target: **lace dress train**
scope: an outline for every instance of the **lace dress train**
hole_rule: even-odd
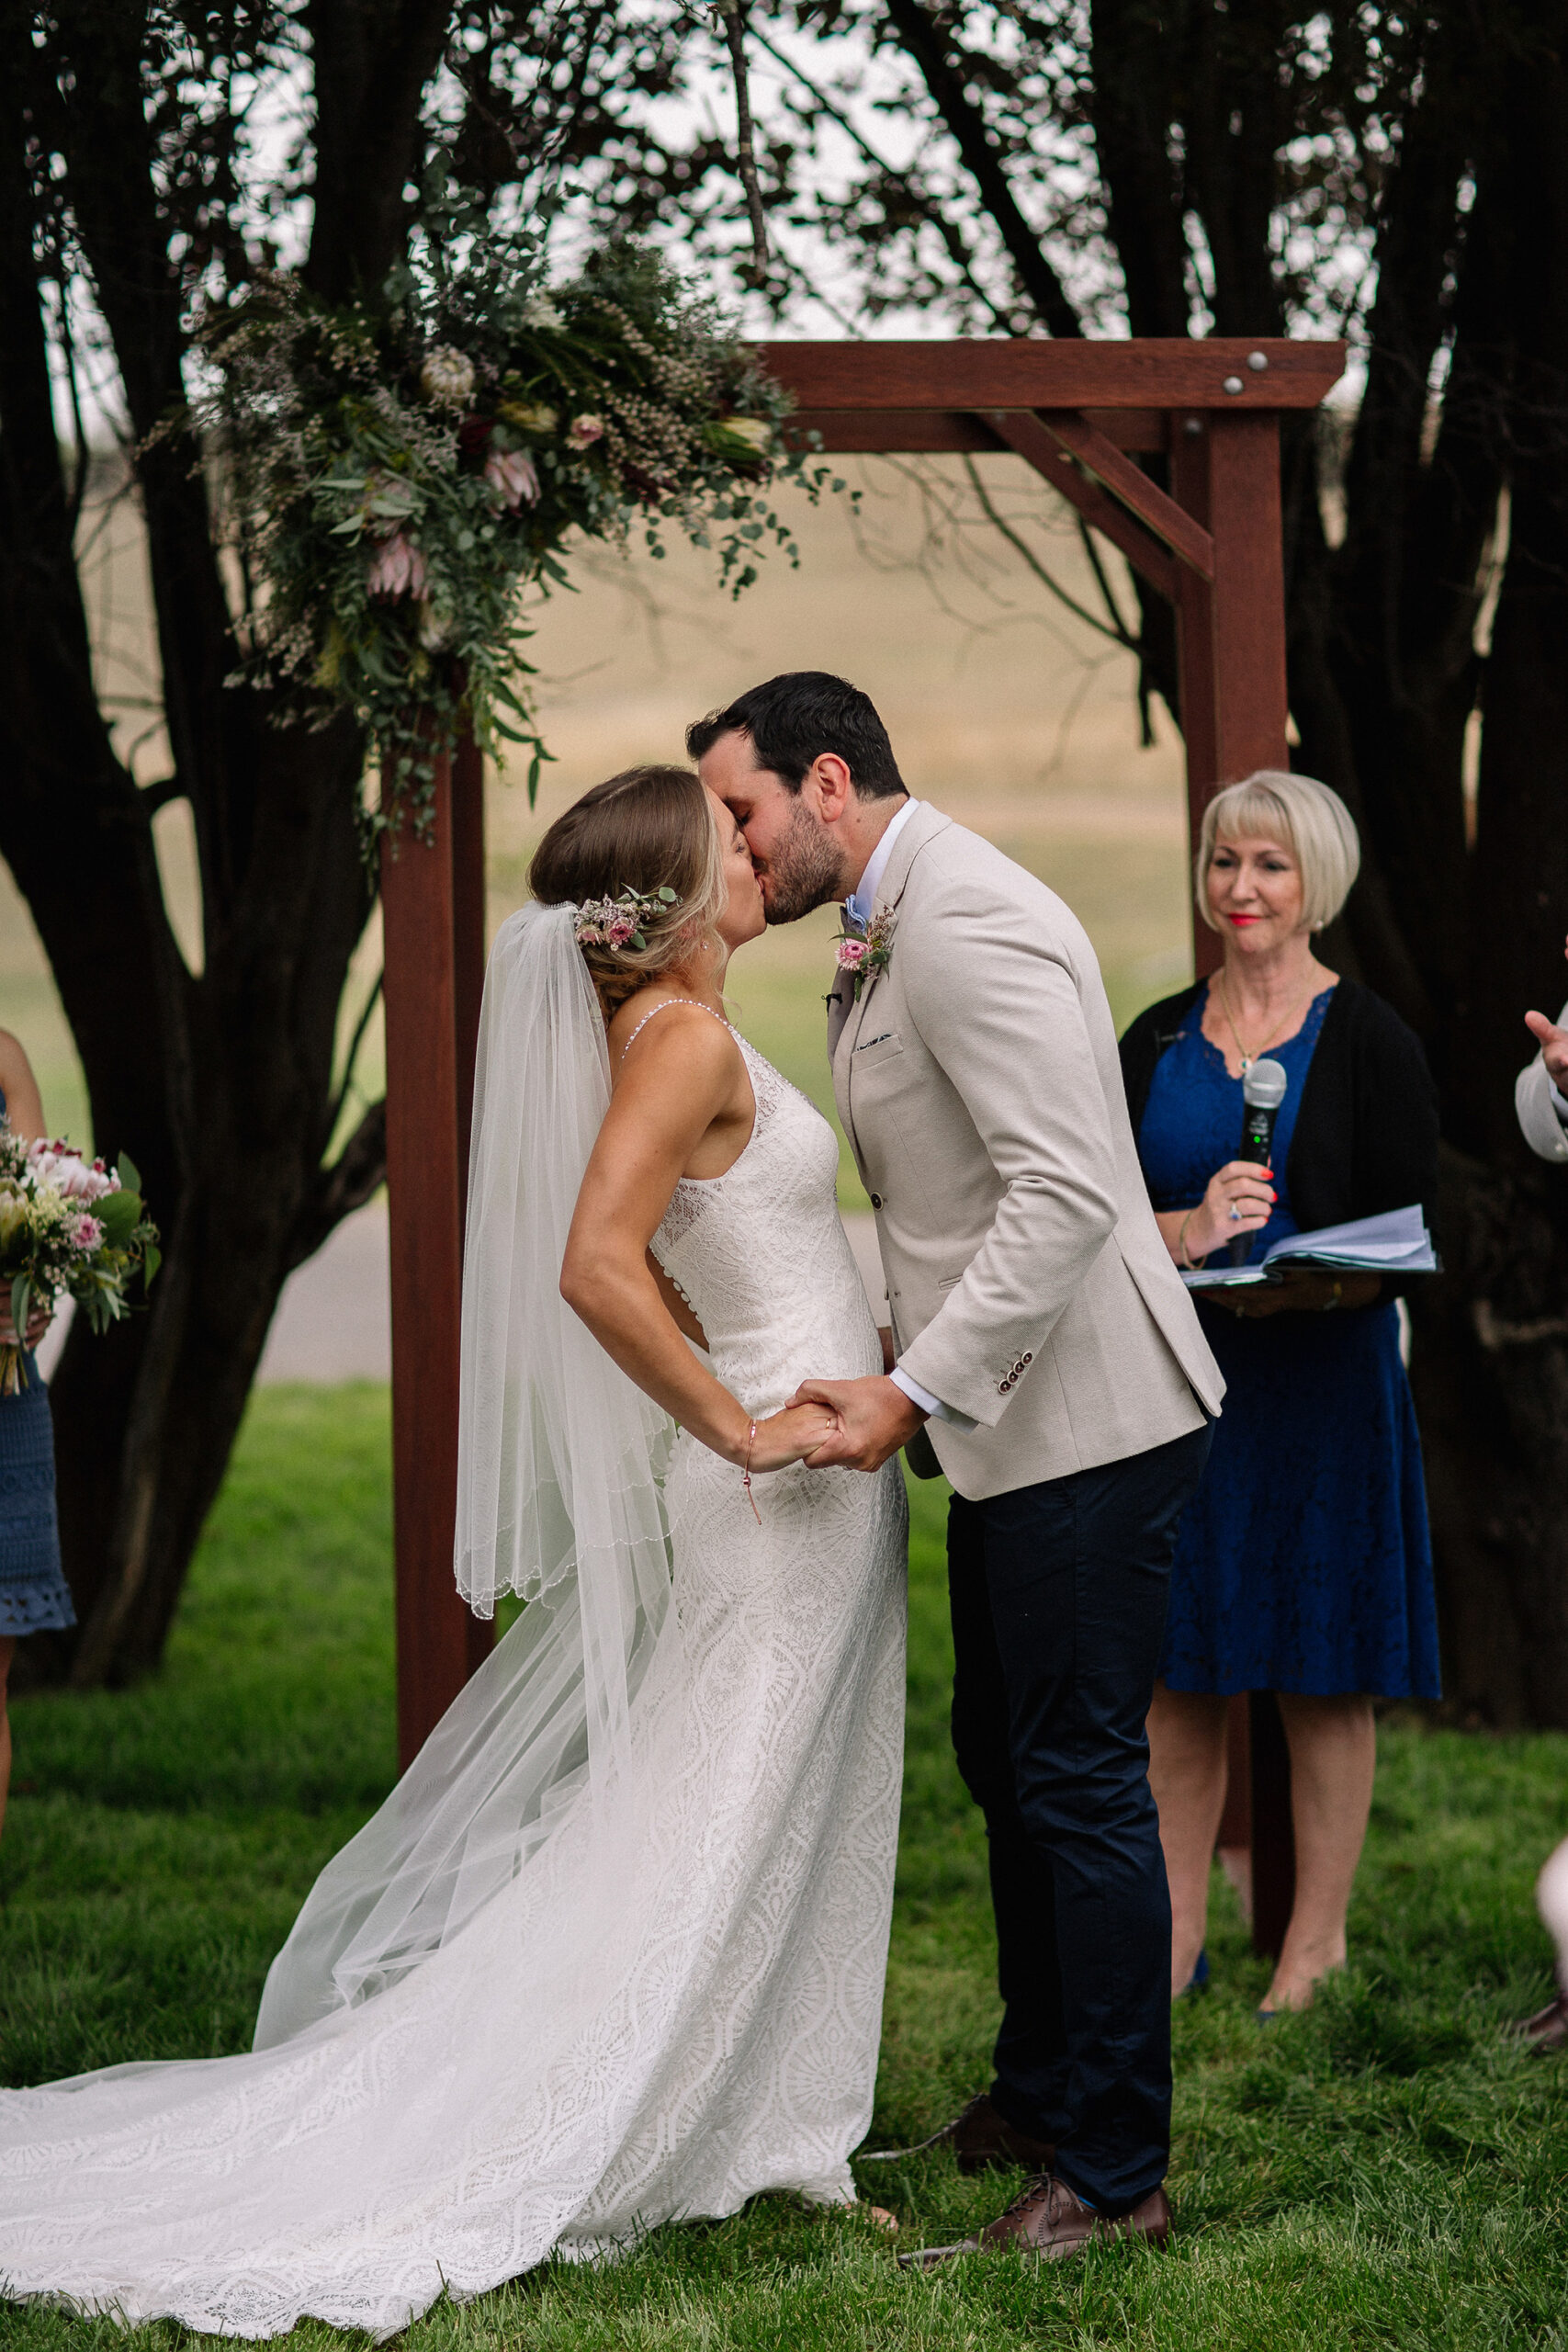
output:
[[[847,2159],[870,2123],[892,1889],[902,1756],[905,1508],[900,1475],[792,1470],[754,1479],[759,1526],[734,1469],[681,1435],[664,1482],[675,1627],[634,1697],[629,1767],[606,1790],[578,1778],[501,1887],[418,1964],[267,2047],[221,2060],[122,2066],[0,2097],[0,2278],[6,2292],[254,2339],[285,2332],[302,2315],[384,2334],[407,2324],[442,2293],[479,2293],[547,2257],[604,2253],[671,2219],[725,2216],[764,2189],[832,2201],[853,2196]],[[705,1325],[716,1374],[757,1414],[776,1409],[807,1372],[850,1376],[880,1368],[878,1343],[833,1202],[835,1141],[811,1106],[742,1042],[758,1108],[751,1141],[726,1177],[680,1186],[654,1248]],[[533,1603],[470,1687],[469,1713],[508,1689],[509,1654],[546,1600]]]

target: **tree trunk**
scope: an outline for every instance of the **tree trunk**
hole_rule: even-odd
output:
[[[330,1170],[337,1018],[350,961],[374,901],[354,827],[365,750],[352,727],[276,726],[265,697],[222,684],[237,660],[203,477],[186,443],[169,438],[139,460],[174,775],[157,792],[142,791],[116,758],[95,692],[66,483],[52,420],[35,238],[47,208],[61,198],[111,334],[133,433],[143,436],[182,396],[186,230],[175,164],[134,93],[165,62],[142,14],[82,1],[55,14],[49,48],[35,49],[21,17],[0,32],[0,845],[37,922],[86,1074],[97,1148],[131,1153],[164,1234],[164,1262],[145,1311],[99,1339],[77,1325],[52,1387],[62,1545],[80,1628],[30,1645],[30,1672],[85,1684],[120,1680],[157,1665],[203,1520],[222,1478],[283,1280],[381,1180],[385,1119],[378,1105]],[[406,185],[420,168],[420,100],[446,32],[446,9],[430,0],[314,0],[318,185],[332,194],[312,254],[314,278],[332,296],[378,287],[403,237]],[[195,813],[206,952],[199,977],[186,969],[166,918],[151,829],[152,808],[179,795]]]
[[[1492,238],[1489,259],[1510,311],[1508,345],[1492,354],[1496,390],[1490,422],[1511,474],[1509,548],[1486,669],[1485,705],[1468,936],[1444,1091],[1452,1148],[1445,1158],[1442,1239],[1449,1275],[1419,1320],[1413,1370],[1430,1447],[1432,1499],[1451,1697],[1487,1722],[1568,1726],[1568,1523],[1562,1510],[1564,1430],[1568,1430],[1568,1183],[1560,1169],[1534,1159],[1516,1130],[1510,1080],[1531,1052],[1521,1015],[1530,1006],[1555,1014],[1568,987],[1562,939],[1568,925],[1568,67],[1560,54],[1520,59],[1506,89],[1507,153],[1497,163],[1507,231]]]

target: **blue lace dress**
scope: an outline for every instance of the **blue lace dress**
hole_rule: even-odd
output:
[[[1228,1385],[1205,1473],[1179,1530],[1161,1676],[1172,1690],[1227,1694],[1255,1689],[1299,1693],[1435,1697],[1441,1694],[1431,1558],[1418,1432],[1400,1351],[1397,1312],[1393,1303],[1338,1313],[1287,1313],[1253,1321],[1201,1305],[1202,1326]],[[1140,1157],[1156,1210],[1195,1206],[1215,1170],[1235,1157],[1243,1118],[1242,1082],[1227,1074],[1223,1055],[1201,1033],[1201,996],[1156,1068],[1139,1134]],[[1298,1229],[1284,1176],[1302,1091],[1332,991],[1323,991],[1296,1037],[1273,1051],[1291,1080],[1273,1138],[1277,1206],[1249,1254]]]
[[[27,1385],[13,1396],[0,1396],[0,1638],[67,1628],[75,1623],[74,1610],[62,1571],[57,1524],[52,1428],[48,1391],[31,1352],[23,1357]],[[5,1114],[5,1096],[0,1091],[0,1117]]]

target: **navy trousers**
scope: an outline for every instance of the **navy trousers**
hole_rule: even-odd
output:
[[[986,1817],[1004,2017],[995,2052],[994,2105],[1020,2131],[1057,2146],[1060,2174],[1078,2194],[1111,2213],[1136,2204],[1165,2177],[1169,2150],[1169,1901],[1147,1766],[1146,1716],[1161,1647],[1176,1528],[1208,1457],[1209,1426],[1134,1456],[976,1502],[953,1497],[947,1534],[955,1662],[952,1735],[962,1776]]]

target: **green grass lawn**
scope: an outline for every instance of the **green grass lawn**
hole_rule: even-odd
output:
[[[1309,2016],[1260,2031],[1251,2015],[1265,1982],[1227,1894],[1217,1895],[1213,1991],[1177,2011],[1176,2245],[1166,2257],[1104,2248],[1059,2269],[974,2259],[932,2278],[906,2278],[865,2221],[764,2199],[728,2223],[666,2229],[613,2269],[549,2268],[459,2310],[441,2307],[409,2333],[417,2352],[535,2346],[560,2352],[991,2352],[991,2347],[1403,2347],[1568,2346],[1568,2064],[1524,2056],[1501,2028],[1546,1996],[1548,1953],[1529,1900],[1533,1871],[1568,1817],[1568,1738],[1483,1738],[1386,1723],[1371,1838],[1352,1920],[1353,1967]],[[0,1860],[0,2081],[26,2083],[129,2058],[206,2055],[246,2046],[264,1972],[314,1872],[387,1788],[393,1770],[387,1398],[380,1389],[264,1391],[254,1401],[159,1681],[115,1697],[33,1696],[16,1705],[17,1792]],[[982,1838],[948,1750],[941,1492],[914,1489],[908,1757],[897,1901],[874,2146],[919,2137],[983,2082],[996,2012]],[[1006,2185],[964,2183],[947,2162],[866,2169],[863,2185],[899,2211],[906,2244],[958,2233],[999,2207]],[[32,2308],[0,2312],[5,2352],[106,2352],[126,2340],[117,2328]],[[339,2340],[310,2324],[292,2340],[302,2348]],[[166,2326],[137,2339],[172,2349],[182,2332]]]

